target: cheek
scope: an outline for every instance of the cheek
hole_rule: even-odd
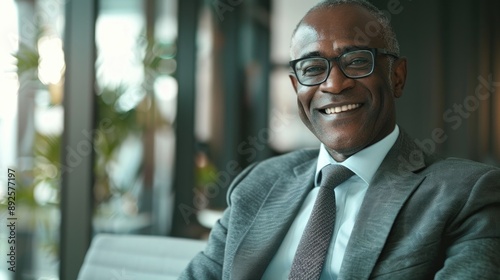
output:
[[[393,93],[390,80],[387,76],[380,75],[379,81],[380,81],[378,85],[374,84],[370,87],[377,90],[372,91],[372,100],[374,109],[373,110],[372,115],[379,117],[374,120],[376,120],[383,122],[390,116],[394,110],[395,103],[395,99]]]
[[[304,107],[298,99],[297,103],[299,116],[302,121],[305,125],[309,127],[310,121],[309,115],[306,113]]]
[[[310,119],[309,107],[307,101],[308,100],[305,100],[303,96],[299,95],[297,97],[297,104],[300,118],[304,124],[309,125],[310,121],[311,117]]]
[[[310,110],[313,94],[307,91],[302,91],[299,89],[297,93],[297,96],[298,104],[300,107],[301,111],[302,111],[308,116],[310,116]]]
[[[389,92],[387,87],[383,87],[379,89],[378,96],[374,97],[374,105],[373,103],[374,108],[372,114],[372,118],[376,127],[380,128],[381,127],[386,126],[393,122],[395,118],[395,101],[393,95],[392,97],[392,92]]]
[[[309,106],[309,100],[306,95],[302,93],[298,93],[297,96],[297,101],[298,101],[300,106],[304,108],[310,107]]]
[[[395,99],[392,88],[390,86],[390,82],[386,82],[388,83],[384,85],[379,89],[380,95],[379,100],[380,98],[380,106],[382,111],[381,114],[389,115],[394,111],[395,103]]]

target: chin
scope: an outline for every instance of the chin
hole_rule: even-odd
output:
[[[343,140],[337,140],[333,141],[326,141],[322,142],[327,148],[327,149],[331,151],[335,151],[337,153],[344,155],[350,155],[354,153],[355,152],[352,152],[357,150],[351,142],[347,140],[341,141]]]

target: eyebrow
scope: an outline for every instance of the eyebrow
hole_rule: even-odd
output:
[[[339,56],[347,52],[355,50],[365,49],[369,49],[369,47],[367,46],[358,46],[352,45],[350,46],[346,46],[338,49],[336,50],[340,53]],[[313,51],[305,54],[298,58],[300,59],[314,57],[325,57],[318,51]]]
[[[317,57],[322,57],[321,53],[318,51],[312,51],[314,52],[309,52],[298,58],[300,59],[304,58]]]

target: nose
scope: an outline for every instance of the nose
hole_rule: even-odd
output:
[[[320,90],[327,93],[338,94],[342,93],[346,89],[353,87],[355,83],[354,79],[346,77],[340,68],[336,63],[332,63],[331,70],[325,82],[320,85]]]

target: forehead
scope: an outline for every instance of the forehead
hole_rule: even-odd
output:
[[[291,53],[292,59],[297,58],[306,53],[315,52],[323,53],[326,55],[331,55],[342,50],[343,48],[351,46],[370,47],[386,47],[383,39],[381,35],[381,26],[373,15],[363,7],[355,5],[340,5],[333,7],[314,11],[310,13],[304,18],[302,23],[298,28],[292,39],[291,48]]]

